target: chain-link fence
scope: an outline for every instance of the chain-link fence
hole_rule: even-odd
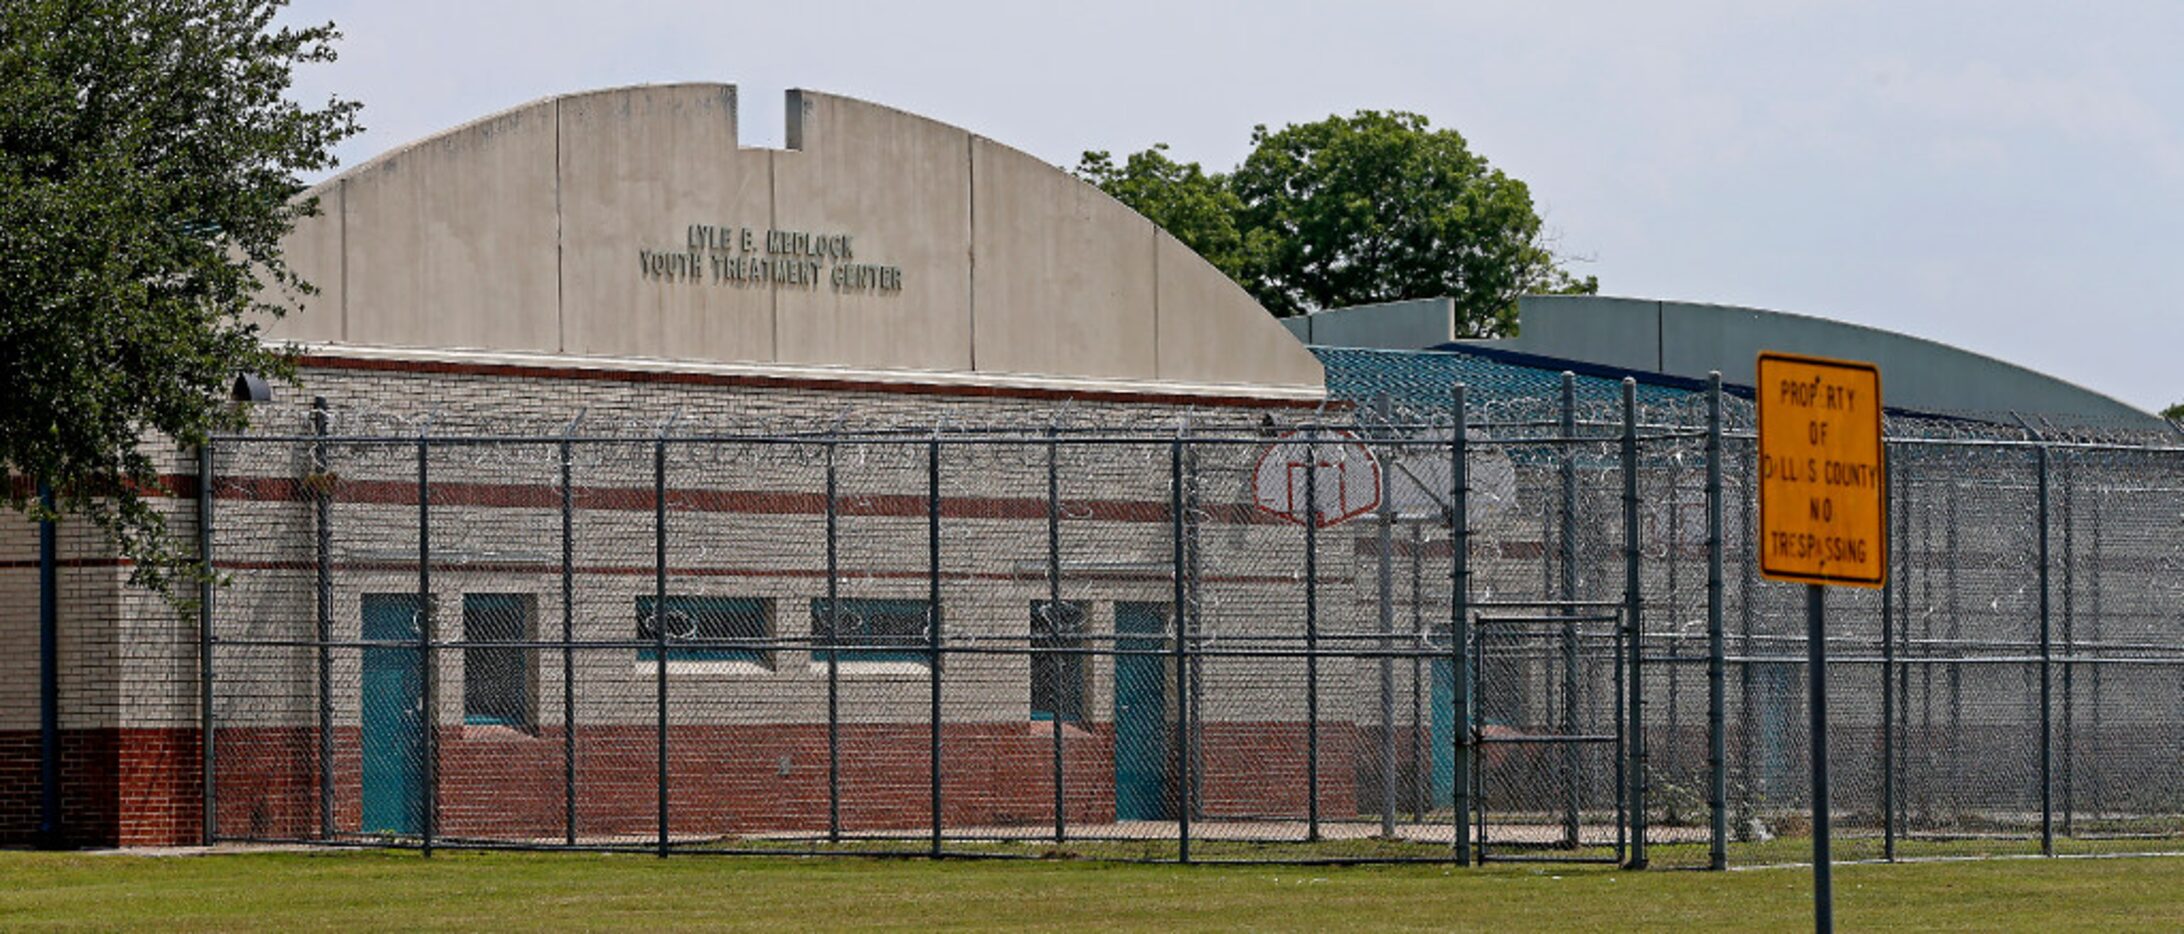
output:
[[[1106,429],[1051,426],[610,436],[400,436],[314,432],[222,438],[208,449],[207,555],[226,584],[204,608],[207,837],[355,845],[635,849],[655,852],[860,853],[1291,861],[1569,859],[1707,866],[1806,857],[1809,776],[1802,589],[1756,576],[1749,401],[1707,393],[1582,393],[1568,380],[1561,398],[1377,407],[1286,425]],[[1896,419],[1889,448],[1892,542],[1889,586],[1830,594],[1832,812],[1842,857],[2168,848],[2184,835],[2184,450]]]

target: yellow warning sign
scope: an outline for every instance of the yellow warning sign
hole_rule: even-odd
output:
[[[1758,412],[1759,495],[1761,571],[1766,578],[1804,583],[1880,587],[1885,583],[1887,565],[1886,481],[1880,374],[1873,364],[1762,351],[1758,358],[1755,392]]]

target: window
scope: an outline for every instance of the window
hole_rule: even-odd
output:
[[[463,651],[465,725],[495,725],[527,730],[531,724],[530,650],[520,647],[476,647],[477,643],[520,642],[530,639],[531,597],[511,594],[465,594],[463,600],[463,640],[474,645]]]
[[[1033,649],[1062,649],[1073,652],[1031,655],[1030,702],[1032,720],[1080,722],[1084,713],[1087,656],[1074,652],[1084,647],[1085,607],[1081,603],[1035,601],[1031,606],[1030,644]]]
[[[816,664],[828,661],[828,647],[833,646],[842,662],[907,662],[924,663],[929,660],[928,618],[931,614],[931,604],[926,600],[839,598],[840,629],[838,634],[831,630],[826,598],[812,600],[814,647],[812,659]]]
[[[671,595],[666,598],[665,613],[660,616],[669,645],[667,660],[671,662],[690,661],[738,661],[770,665],[770,652],[758,644],[770,638],[772,609],[770,599]],[[659,638],[653,625],[655,596],[636,597],[637,637],[646,641]],[[636,657],[643,662],[657,659],[657,650],[652,647],[639,647]]]

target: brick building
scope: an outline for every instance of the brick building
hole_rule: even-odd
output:
[[[299,379],[254,406],[252,431],[202,451],[169,450],[162,501],[176,530],[201,537],[221,582],[198,615],[127,587],[128,566],[77,524],[61,522],[50,550],[21,522],[0,535],[0,639],[23,649],[0,655],[0,843],[35,838],[52,788],[63,842],[158,846],[206,839],[727,847],[870,838],[1175,840],[1178,819],[1226,841],[1304,841],[1328,828],[1446,846],[1456,771],[1448,623],[1458,598],[1444,403],[1460,381],[1501,437],[1470,452],[1469,586],[1480,600],[1570,600],[1641,611],[1669,669],[1644,686],[1657,781],[1695,790],[1706,762],[1699,661],[1709,609],[1736,625],[1730,712],[1740,813],[1791,804],[1788,591],[1750,569],[1751,516],[1730,513],[1723,531],[1730,585],[1708,594],[1703,495],[1741,497],[1744,441],[1726,445],[1730,490],[1703,491],[1703,375],[1764,346],[1882,360],[1901,373],[1898,426],[1970,443],[1905,447],[1896,603],[1853,602],[1838,615],[1847,638],[1911,645],[1885,614],[1919,587],[1921,644],[2022,646],[2039,611],[2023,582],[2039,573],[2030,454],[1984,443],[2029,424],[2165,425],[2047,377],[1905,336],[1749,310],[1575,297],[1526,299],[1522,339],[1456,344],[1446,303],[1276,321],[1231,282],[1148,221],[1054,167],[969,132],[856,100],[792,90],[785,150],[740,147],[733,86],[679,84],[547,98],[391,151],[321,184],[287,255],[319,290],[269,331],[299,351]],[[1620,832],[1619,745],[1548,744],[1621,730],[1611,628],[1569,653],[1477,646],[1479,732],[1508,738],[1474,780],[1503,813],[1603,844]],[[2174,644],[2172,458],[2088,446],[2058,453],[2057,606],[2128,644]],[[1879,696],[1838,703],[1851,737],[1910,737],[1946,752],[1890,786],[1947,805],[2021,815],[2032,785],[1982,764],[2024,750],[2030,662],[1926,658],[1896,693],[1926,719],[1882,728]],[[2152,771],[2175,750],[2176,720],[2141,704],[2172,671],[2113,662],[2065,722],[2108,769]],[[1307,527],[1268,507],[1266,465],[1296,425],[1358,417],[1385,394],[1405,427],[1363,453],[1337,438],[1285,481],[1355,522]],[[1624,377],[1646,414],[1639,591],[1626,595],[1623,470],[1614,441]],[[1844,759],[1846,796],[1881,797],[1876,761]],[[2174,813],[2174,782],[2134,781],[2149,797],[2110,805]],[[40,611],[51,608],[57,643],[39,651]]]
[[[208,647],[197,620],[127,587],[124,563],[64,522],[57,562],[59,783],[66,840],[102,844],[190,843],[204,834],[204,723],[216,729],[210,770],[222,838],[416,833],[425,782],[445,836],[610,838],[653,830],[659,762],[648,740],[662,679],[674,701],[669,803],[676,834],[826,826],[831,771],[842,826],[895,829],[928,820],[926,623],[937,595],[952,638],[1032,639],[1035,615],[1068,615],[1071,632],[1124,633],[1163,646],[1174,594],[1167,473],[1080,448],[1061,452],[1071,585],[1060,614],[1045,606],[1046,471],[1008,447],[946,451],[943,554],[929,561],[925,447],[877,438],[838,446],[840,496],[830,505],[821,484],[822,445],[653,444],[663,431],[691,437],[1054,423],[1059,430],[1242,431],[1305,417],[1324,401],[1319,362],[1232,283],[1149,222],[1052,166],[971,133],[858,100],[790,91],[786,150],[740,147],[733,86],[634,87],[545,99],[394,150],[314,187],[322,213],[297,227],[287,253],[319,291],[269,331],[300,351],[299,379],[256,407],[252,438],[226,441],[207,457],[173,450],[165,498],[175,527],[194,530],[207,510],[216,571]],[[1165,739],[1116,735],[1118,656],[1077,656],[1035,677],[1029,657],[950,657],[944,712],[949,821],[1001,825],[1054,810],[1041,784],[1009,776],[1061,766],[1072,819],[1111,821],[1172,813],[1171,764],[1118,764],[1117,748]],[[1258,699],[1201,715],[1203,800],[1260,798],[1221,784],[1298,773],[1294,696],[1279,676],[1236,673]],[[39,825],[37,653],[10,653],[0,692],[0,839],[25,840]],[[8,638],[34,645],[39,550],[33,532],[7,537]],[[1205,578],[1262,604],[1271,627],[1302,597],[1291,576],[1242,568]],[[1203,523],[1237,540],[1295,532],[1223,492]],[[652,639],[656,625],[717,647],[547,649],[525,642]],[[441,642],[514,641],[518,648],[439,650],[428,673],[392,642],[418,639],[423,625]],[[1173,708],[1174,677],[1147,670],[1138,708]],[[450,438],[427,454],[431,493],[419,495],[419,453],[384,437]],[[463,447],[480,437],[587,437],[567,457],[551,442]],[[1351,810],[1347,776],[1326,782],[1331,808]],[[201,701],[201,654],[212,656],[211,716]],[[584,812],[574,819],[558,778],[566,767]],[[839,522],[832,576],[819,526]],[[840,756],[826,765],[829,694]],[[1351,741],[1330,716],[1328,749]],[[573,536],[560,551],[564,492]],[[1256,457],[1240,446],[1210,461]]]

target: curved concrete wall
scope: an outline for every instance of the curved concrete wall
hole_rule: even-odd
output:
[[[287,245],[294,268],[323,291],[269,330],[273,338],[316,344],[1039,376],[1294,389],[1321,388],[1322,370],[1310,353],[1242,290],[1140,215],[1051,165],[963,130],[878,105],[807,91],[789,91],[787,150],[740,147],[734,86],[695,84],[623,88],[544,99],[388,152],[317,187],[324,214],[301,222]]]
[[[1702,379],[1717,369],[1732,383],[1750,383],[1760,350],[1772,350],[1868,361],[1880,366],[1887,405],[1915,410],[1965,414],[2011,421],[2012,414],[2069,422],[2148,428],[2164,427],[2158,418],[2083,387],[2016,365],[1931,340],[1838,321],[1754,308],[1592,296],[1527,296],[1520,300],[1520,330],[1517,338],[1485,343],[1506,349],[1606,365]]]

